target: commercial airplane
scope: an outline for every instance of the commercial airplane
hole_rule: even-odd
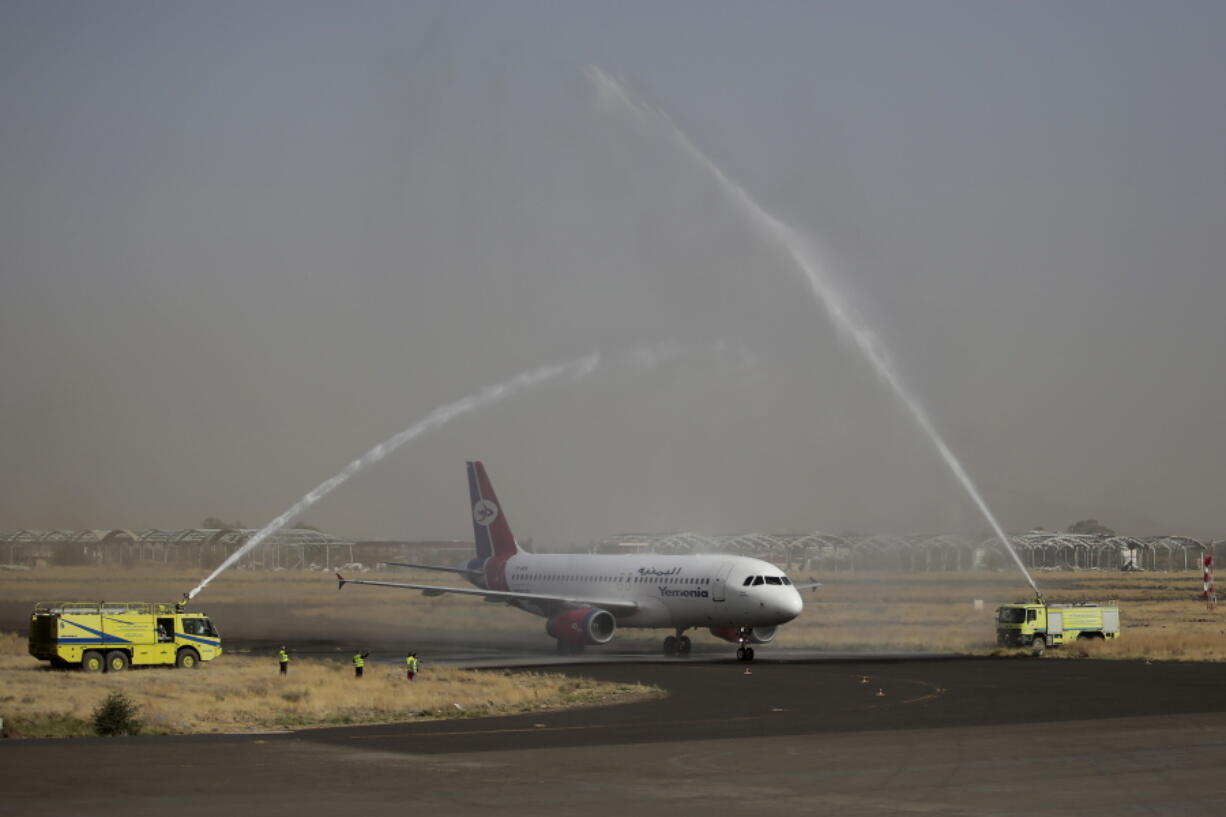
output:
[[[737,659],[753,661],[753,645],[772,641],[778,626],[798,617],[803,605],[798,589],[817,587],[817,583],[795,584],[775,566],[759,559],[721,554],[668,556],[653,555],[537,554],[520,550],[482,462],[467,462],[467,469],[477,556],[462,568],[391,562],[400,566],[457,573],[476,586],[471,588],[346,579],[338,573],[339,589],[347,583],[418,590],[429,596],[453,593],[482,597],[487,601],[501,601],[547,619],[546,632],[556,640],[559,653],[579,653],[585,646],[609,643],[618,627],[675,629],[662,643],[665,655],[689,654],[692,642],[684,633],[693,628],[708,628],[713,635],[738,645]]]

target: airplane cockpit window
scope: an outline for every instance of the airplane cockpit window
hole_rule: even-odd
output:
[[[765,579],[766,583],[772,585],[781,585],[782,583],[780,577],[776,576],[766,576]]]
[[[749,586],[752,584],[754,577],[752,576],[747,576],[743,582],[743,586]]]
[[[791,586],[792,583],[788,577],[784,576],[782,579],[783,584],[787,586]]]
[[[754,576],[753,586],[759,586],[764,584],[764,580],[762,576]]]

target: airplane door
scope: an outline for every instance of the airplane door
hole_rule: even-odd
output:
[[[713,601],[722,602],[725,600],[725,587],[727,578],[734,564],[730,562],[722,564],[712,582],[712,587],[711,596]]]

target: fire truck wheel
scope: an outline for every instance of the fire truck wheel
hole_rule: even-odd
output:
[[[106,659],[106,668],[107,672],[121,672],[127,669],[130,663],[128,656],[125,652],[118,650],[107,652]]]
[[[1032,643],[1032,653],[1037,656],[1043,655],[1046,645],[1044,637],[1040,636],[1036,636]]]
[[[85,652],[82,657],[81,667],[84,672],[101,672],[105,665],[102,654],[97,651],[91,650]]]
[[[176,666],[182,668],[195,669],[199,667],[200,661],[199,654],[193,648],[186,648],[179,651],[176,661]]]

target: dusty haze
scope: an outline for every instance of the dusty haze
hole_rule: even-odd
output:
[[[192,527],[211,514],[259,527],[362,452],[441,405],[529,367],[660,340],[705,350],[638,377],[623,371],[543,388],[456,421],[354,479],[311,511],[307,520],[344,536],[446,538],[469,535],[463,460],[484,458],[519,537],[578,543],[625,530],[981,532],[982,520],[894,399],[837,336],[800,281],[661,134],[599,105],[581,70],[592,62],[625,76],[776,214],[815,239],[1007,529],[1062,526],[1091,515],[1125,532],[1223,536],[1226,320],[1226,109],[1220,104],[1226,7],[1213,3],[967,3],[693,4],[108,3],[5,2],[0,18],[0,527]]]

